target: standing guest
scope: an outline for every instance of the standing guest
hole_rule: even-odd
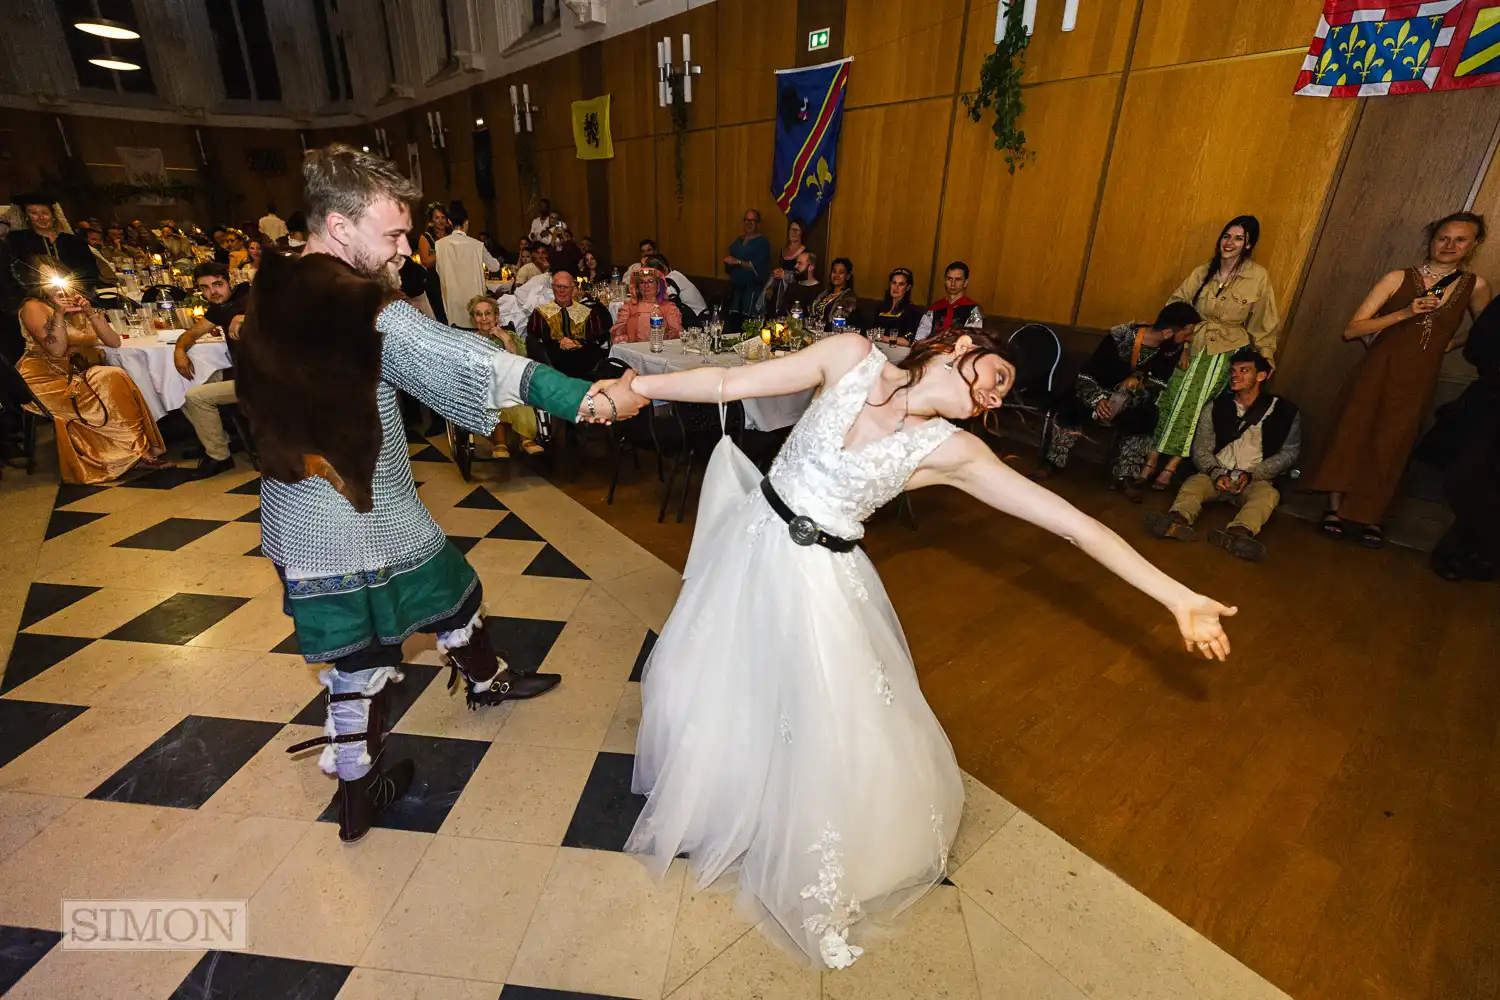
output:
[[[138,388],[123,369],[102,365],[88,366],[87,354],[99,344],[118,348],[122,340],[101,312],[96,311],[63,273],[54,269],[49,257],[34,258],[28,268],[32,279],[19,318],[27,342],[16,368],[53,418],[62,480],[74,484],[98,484],[116,479],[137,466],[150,469],[169,468],[172,463],[158,460],[166,446]]]
[[[765,315],[769,317],[782,317],[788,315],[794,306],[800,307],[805,316],[824,289],[816,277],[817,257],[810,251],[805,250],[799,255],[791,284],[786,284],[773,280],[769,281],[765,290]]]
[[[583,251],[573,239],[570,231],[565,226],[558,229],[556,233],[554,248],[549,258],[553,272],[566,271],[576,278],[580,275],[583,256]]]
[[[285,239],[288,248],[295,249],[305,246],[308,239],[308,226],[305,214],[300,210],[291,214],[287,221],[287,233]]]
[[[1232,219],[1223,229],[1209,261],[1193,270],[1167,301],[1192,304],[1203,317],[1159,404],[1160,418],[1142,478],[1153,479],[1152,489],[1167,490],[1182,458],[1189,454],[1200,411],[1227,384],[1230,357],[1242,347],[1252,346],[1273,365],[1281,321],[1268,271],[1250,258],[1261,234],[1258,219],[1247,215]],[[1168,459],[1158,475],[1155,470],[1162,455]]]
[[[543,198],[538,201],[536,214],[531,222],[528,235],[535,241],[544,241],[549,239],[552,222],[552,212],[550,200]]]
[[[553,301],[540,303],[530,315],[527,326],[527,349],[529,355],[565,374],[578,378],[592,378],[608,354],[610,320],[608,312],[601,306],[588,304],[577,298],[574,277],[566,272],[555,272],[551,277]]]
[[[1265,558],[1265,546],[1256,538],[1279,503],[1280,495],[1273,480],[1291,469],[1300,453],[1301,423],[1297,408],[1289,400],[1261,390],[1272,369],[1268,360],[1251,347],[1243,347],[1230,357],[1229,391],[1221,394],[1202,410],[1193,443],[1193,461],[1199,472],[1184,483],[1169,513],[1148,512],[1145,519],[1148,530],[1156,536],[1189,541],[1195,537],[1193,526],[1205,502],[1227,499],[1239,509],[1225,531],[1210,531],[1209,542],[1240,558],[1258,562]]]
[[[427,296],[434,316],[441,322],[448,322],[441,291],[441,281],[437,269],[437,256],[436,245],[441,238],[449,234],[451,227],[446,209],[440,203],[432,202],[427,206],[426,227],[419,237],[417,258],[427,271]]]
[[[945,283],[946,297],[932,304],[920,321],[914,339],[919,341],[954,328],[979,329],[983,327],[984,315],[981,306],[965,295],[970,279],[970,269],[964,261],[954,261],[945,268]]]
[[[865,309],[856,324],[865,332],[877,328],[894,332],[894,343],[909,347],[923,318],[924,310],[912,302],[910,297],[913,284],[912,271],[903,267],[897,267],[889,273],[887,292],[879,305]]]
[[[1202,317],[1190,304],[1177,302],[1166,305],[1153,323],[1130,322],[1114,327],[1083,365],[1076,380],[1057,409],[1047,441],[1047,456],[1031,479],[1039,482],[1064,469],[1085,424],[1092,422],[1115,429],[1119,436],[1111,474],[1113,487],[1124,490],[1132,501],[1141,498],[1135,483],[1151,442],[1151,437],[1159,418],[1156,401],[1166,386],[1189,337]]]
[[[795,270],[797,258],[805,248],[803,241],[804,225],[798,220],[793,218],[788,221],[786,241],[779,253],[779,257],[771,277],[784,281],[790,281]]]
[[[504,429],[507,424],[516,431],[523,451],[529,455],[540,455],[545,449],[536,439],[538,435],[538,421],[534,408],[527,405],[518,405],[499,409],[497,427],[489,438],[493,457],[502,459],[510,457]],[[499,325],[498,302],[488,295],[478,295],[468,305],[468,314],[476,332],[497,342],[509,353],[522,357],[527,356],[521,336]]]
[[[1423,420],[1427,417],[1445,353],[1463,346],[1455,337],[1466,313],[1476,316],[1487,308],[1493,292],[1485,280],[1463,269],[1486,235],[1484,217],[1460,211],[1429,224],[1425,260],[1421,265],[1387,273],[1376,283],[1342,334],[1346,341],[1364,339],[1368,350],[1345,389],[1330,443],[1307,488],[1331,494],[1321,528],[1332,537],[1342,537],[1349,529],[1346,521],[1360,526],[1360,541],[1368,547],[1380,547],[1384,539],[1382,522],[1397,491]]]
[[[658,248],[655,240],[651,238],[644,238],[639,241],[638,247],[639,251],[639,259],[628,267],[623,276],[623,280],[628,282],[636,271],[643,267],[649,266],[651,258],[658,255]]]
[[[65,271],[74,287],[86,294],[94,287],[99,277],[96,259],[85,241],[68,230],[50,199],[43,195],[26,195],[17,199],[25,213],[27,226],[11,232],[8,237],[11,253],[15,260],[25,262],[40,258],[49,265],[49,271]]]
[[[451,318],[455,326],[467,326],[461,320],[470,317],[469,305],[475,298],[487,295],[486,268],[497,271],[500,265],[479,240],[468,235],[469,216],[462,202],[454,201],[447,212],[452,230],[436,242],[436,271],[439,276],[446,316]]]
[[[763,291],[770,275],[771,249],[768,239],[760,232],[761,214],[754,208],[745,211],[742,222],[744,232],[731,245],[724,261],[732,286],[728,307],[729,312],[745,315],[758,315],[762,302]]]
[[[259,219],[257,225],[259,232],[272,241],[278,241],[288,234],[289,226],[278,216],[275,202],[267,202],[266,207],[266,214]]]
[[[530,259],[525,263],[521,265],[516,275],[515,284],[517,289],[536,276],[550,272],[550,255],[548,249],[544,246],[536,246],[530,252]]]
[[[252,286],[248,281],[231,287],[229,268],[211,260],[197,266],[194,271],[194,285],[209,304],[194,326],[180,336],[174,347],[174,366],[185,379],[192,379],[196,374],[188,351],[199,339],[223,330],[232,364]],[[219,408],[237,401],[233,372],[215,371],[205,382],[186,390],[183,413],[193,427],[204,452],[193,478],[206,478],[235,469]]]
[[[650,341],[650,324],[654,312],[659,309],[663,320],[665,339],[680,339],[682,331],[682,321],[680,309],[666,298],[666,282],[662,273],[652,268],[643,268],[633,276],[630,285],[630,298],[622,307],[610,331],[611,341],[615,343],[640,343]]]
[[[829,271],[829,286],[813,300],[807,314],[807,320],[831,326],[836,314],[841,313],[845,319],[852,318],[857,306],[857,299],[854,288],[854,274],[852,262],[847,257],[834,258]]]

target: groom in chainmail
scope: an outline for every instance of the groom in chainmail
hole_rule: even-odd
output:
[[[622,419],[635,413],[641,400],[622,382],[589,384],[504,351],[489,340],[439,324],[400,298],[392,267],[408,253],[409,206],[420,194],[388,161],[339,143],[307,154],[302,171],[310,238],[300,258],[266,257],[256,277],[243,330],[237,374],[239,404],[249,418],[261,459],[262,546],[285,583],[285,602],[306,661],[329,664],[320,676],[330,695],[324,737],[291,747],[292,752],[323,744],[322,767],[339,778],[336,800],[341,839],[351,843],[367,833],[380,810],[400,798],[413,779],[413,763],[381,760],[390,683],[400,682],[401,642],[415,632],[433,633],[472,709],[540,695],[560,682],[557,674],[523,673],[502,661],[483,617],[481,581],[463,555],[449,542],[416,495],[397,397],[398,388],[460,426],[487,437],[503,407],[530,405],[569,420]]]

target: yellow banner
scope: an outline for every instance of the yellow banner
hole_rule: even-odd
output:
[[[574,139],[578,158],[587,160],[613,158],[613,150],[610,126],[610,95],[605,95],[591,100],[574,102],[571,106]]]

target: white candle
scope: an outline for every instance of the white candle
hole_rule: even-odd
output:
[[[672,55],[671,40],[669,35],[663,39],[664,51],[664,62],[666,66],[670,67],[673,60]]]
[[[1007,13],[1011,0],[1000,0],[997,4],[997,9],[994,39],[994,44],[998,45],[1003,41],[1006,31],[1006,19]]]
[[[1025,0],[1022,22],[1026,32],[1029,35],[1033,33],[1036,19],[1037,7],[1037,0]]]
[[[510,98],[512,105],[515,107],[518,103],[517,87],[513,84],[509,88]]]
[[[1065,0],[1062,29],[1065,33],[1075,30],[1077,21],[1078,9],[1078,0]]]
[[[691,62],[690,51],[690,35],[685,32],[682,36],[682,45],[684,65],[685,72],[688,68],[688,64]]]
[[[523,84],[523,100],[527,107],[528,113],[530,109],[529,84]]]

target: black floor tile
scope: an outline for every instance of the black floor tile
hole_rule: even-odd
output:
[[[390,764],[407,758],[415,763],[415,778],[404,797],[380,811],[375,822],[376,827],[436,834],[490,746],[489,742],[396,733],[386,736],[384,760]],[[326,822],[336,822],[336,805],[332,802],[319,819]],[[460,702],[455,711],[463,710]]]
[[[643,671],[659,637],[657,632],[648,629],[648,634],[644,639],[631,673],[629,680],[637,682],[642,680]]]
[[[508,508],[486,488],[478,486],[454,506],[459,508],[497,510],[507,510]]]
[[[404,430],[406,441],[410,444],[426,445],[428,443],[426,439],[417,428],[406,426]]]
[[[77,652],[95,640],[86,638],[24,633],[17,633],[4,674],[0,679],[0,695],[10,690]]]
[[[411,461],[416,462],[422,461],[446,463],[452,461],[435,446],[430,445],[410,455]]]
[[[491,616],[487,619],[486,632],[494,637],[493,642],[497,651],[511,667],[519,669],[523,672],[533,672],[540,667],[565,626],[566,622],[534,619]]]
[[[120,485],[124,487],[160,490],[169,490],[193,480],[195,470],[190,467],[174,467],[155,471],[124,481]]]
[[[257,477],[227,491],[228,494],[257,496],[260,494],[261,480]]]
[[[224,525],[226,521],[193,518],[170,517],[142,531],[114,543],[114,547],[122,547],[168,551],[175,551]]]
[[[590,579],[586,574],[549,543],[538,554],[523,571],[523,575],[541,576],[585,580]]]
[[[50,539],[61,535],[106,516],[106,514],[77,511],[54,510],[50,517],[44,539]]]
[[[72,585],[40,583],[31,584],[22,614],[19,628],[24,629],[39,622],[100,589],[95,587]]]
[[[459,536],[448,536],[448,540],[461,552],[467,554],[481,539],[477,537]]]
[[[294,630],[293,632],[272,649],[271,652],[287,654],[301,654],[300,643]]]
[[[261,545],[258,545],[244,554],[245,556],[256,557],[266,557],[262,549]]]
[[[4,994],[12,987],[61,940],[62,935],[56,931],[31,928],[0,925],[0,995]]]
[[[235,519],[237,522],[256,523],[261,523],[260,507],[258,507]]]
[[[490,538],[525,541],[546,541],[543,537],[537,533],[518,516],[513,511],[505,514],[495,527],[485,536]]]
[[[4,766],[87,710],[87,707],[10,699],[0,699],[0,767]]]
[[[76,484],[60,483],[54,502],[54,508],[62,507],[87,497],[92,496],[110,489],[111,487]]]
[[[247,598],[183,593],[171,597],[111,632],[106,638],[117,640],[183,645],[211,627],[248,602]]]
[[[282,729],[281,723],[189,715],[90,793],[90,799],[181,808],[199,808]]]
[[[335,1000],[354,967],[238,952],[210,952],[206,953],[171,996],[172,1000]]]
[[[956,884],[951,881],[951,879],[945,876],[940,882],[939,884],[945,886],[953,886]]]
[[[588,994],[528,986],[506,985],[501,992],[499,1000],[624,1000],[622,998],[597,994]]]
[[[599,850],[623,851],[627,839],[646,802],[646,797],[633,794],[630,789],[634,759],[633,755],[602,752],[597,755],[561,846]]]
[[[387,733],[394,728],[410,707],[444,668],[429,665],[413,664],[402,664],[401,669],[404,675],[404,681],[388,686],[391,693],[388,703]],[[327,699],[326,691],[320,691],[290,722],[291,724],[321,726],[325,724]]]

